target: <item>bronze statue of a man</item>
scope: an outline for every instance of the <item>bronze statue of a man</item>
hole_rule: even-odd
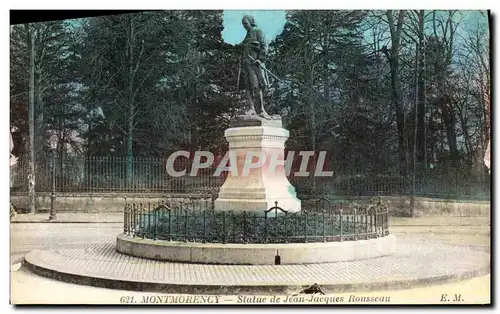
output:
[[[242,52],[241,58],[241,62],[238,80],[238,90],[246,90],[246,96],[250,109],[246,114],[257,114],[256,107],[259,111],[258,114],[262,117],[268,119],[272,119],[265,110],[263,97],[269,86],[269,82],[264,62],[266,57],[267,49],[267,44],[262,30],[258,28],[253,17],[247,15],[242,18],[242,25],[247,31],[246,37],[239,45]]]

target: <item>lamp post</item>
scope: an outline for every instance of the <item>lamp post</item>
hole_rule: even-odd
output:
[[[55,201],[56,196],[55,195],[55,153],[57,146],[57,137],[55,136],[51,136],[50,140],[51,156],[51,181],[50,210],[49,220],[55,220],[56,218]]]

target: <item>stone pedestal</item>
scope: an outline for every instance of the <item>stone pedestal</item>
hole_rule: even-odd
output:
[[[227,179],[220,189],[219,196],[215,201],[215,210],[233,210],[237,212],[243,211],[264,213],[264,211],[274,206],[277,201],[278,206],[290,212],[301,211],[301,202],[296,196],[295,188],[291,185],[286,176],[284,154],[285,142],[289,136],[289,131],[282,127],[281,119],[266,120],[255,117],[243,117],[233,120],[231,127],[225,131],[225,136],[229,143],[229,150],[228,155],[230,162],[234,162],[232,172],[228,172]],[[261,165],[256,164],[260,161]]]

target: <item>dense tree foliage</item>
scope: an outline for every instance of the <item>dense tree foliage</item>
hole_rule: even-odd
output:
[[[289,149],[326,150],[329,165],[339,174],[382,174],[396,176],[406,183],[414,172],[420,184],[428,184],[438,169],[452,175],[457,182],[474,178],[484,181],[488,174],[482,160],[490,135],[490,67],[488,18],[484,13],[463,11],[289,11],[283,32],[270,43],[267,65],[281,80],[272,78],[272,93],[267,96],[268,112],[282,116],[286,128],[290,130]],[[163,156],[177,149],[223,151],[228,148],[223,135],[234,106],[238,65],[237,54],[221,42],[222,11],[156,11],[11,26],[11,127],[15,127],[15,155],[22,155],[30,152],[28,108],[34,111],[34,146],[36,162],[41,162],[51,135],[58,136],[58,155],[123,156],[128,157],[127,178],[132,176],[133,158],[137,156]],[[35,81],[30,85],[30,70]]]

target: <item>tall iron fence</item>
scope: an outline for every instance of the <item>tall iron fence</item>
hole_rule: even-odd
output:
[[[208,194],[217,189],[224,183],[225,175],[215,176],[216,165],[206,169],[199,169],[196,176],[190,176],[192,160],[178,158],[173,166],[176,171],[186,170],[186,175],[177,177],[169,175],[166,168],[166,158],[150,157],[137,157],[130,159],[123,157],[68,156],[61,158],[49,154],[36,163],[36,192],[51,192],[53,179],[56,192],[102,193],[111,192],[142,193],[171,193]],[[413,193],[419,196],[446,198],[457,198],[490,199],[490,177],[486,172],[482,175],[473,174],[464,170],[438,168],[422,170],[416,178],[414,184],[412,174],[403,177],[393,172],[376,172],[366,167],[355,167],[346,160],[331,162],[334,166],[333,177],[296,177],[293,170],[288,178],[296,188],[298,194],[304,196],[326,195],[330,197],[343,196],[409,195]],[[19,158],[18,163],[11,168],[11,191],[15,193],[28,193],[28,184],[29,164],[27,158]]]

